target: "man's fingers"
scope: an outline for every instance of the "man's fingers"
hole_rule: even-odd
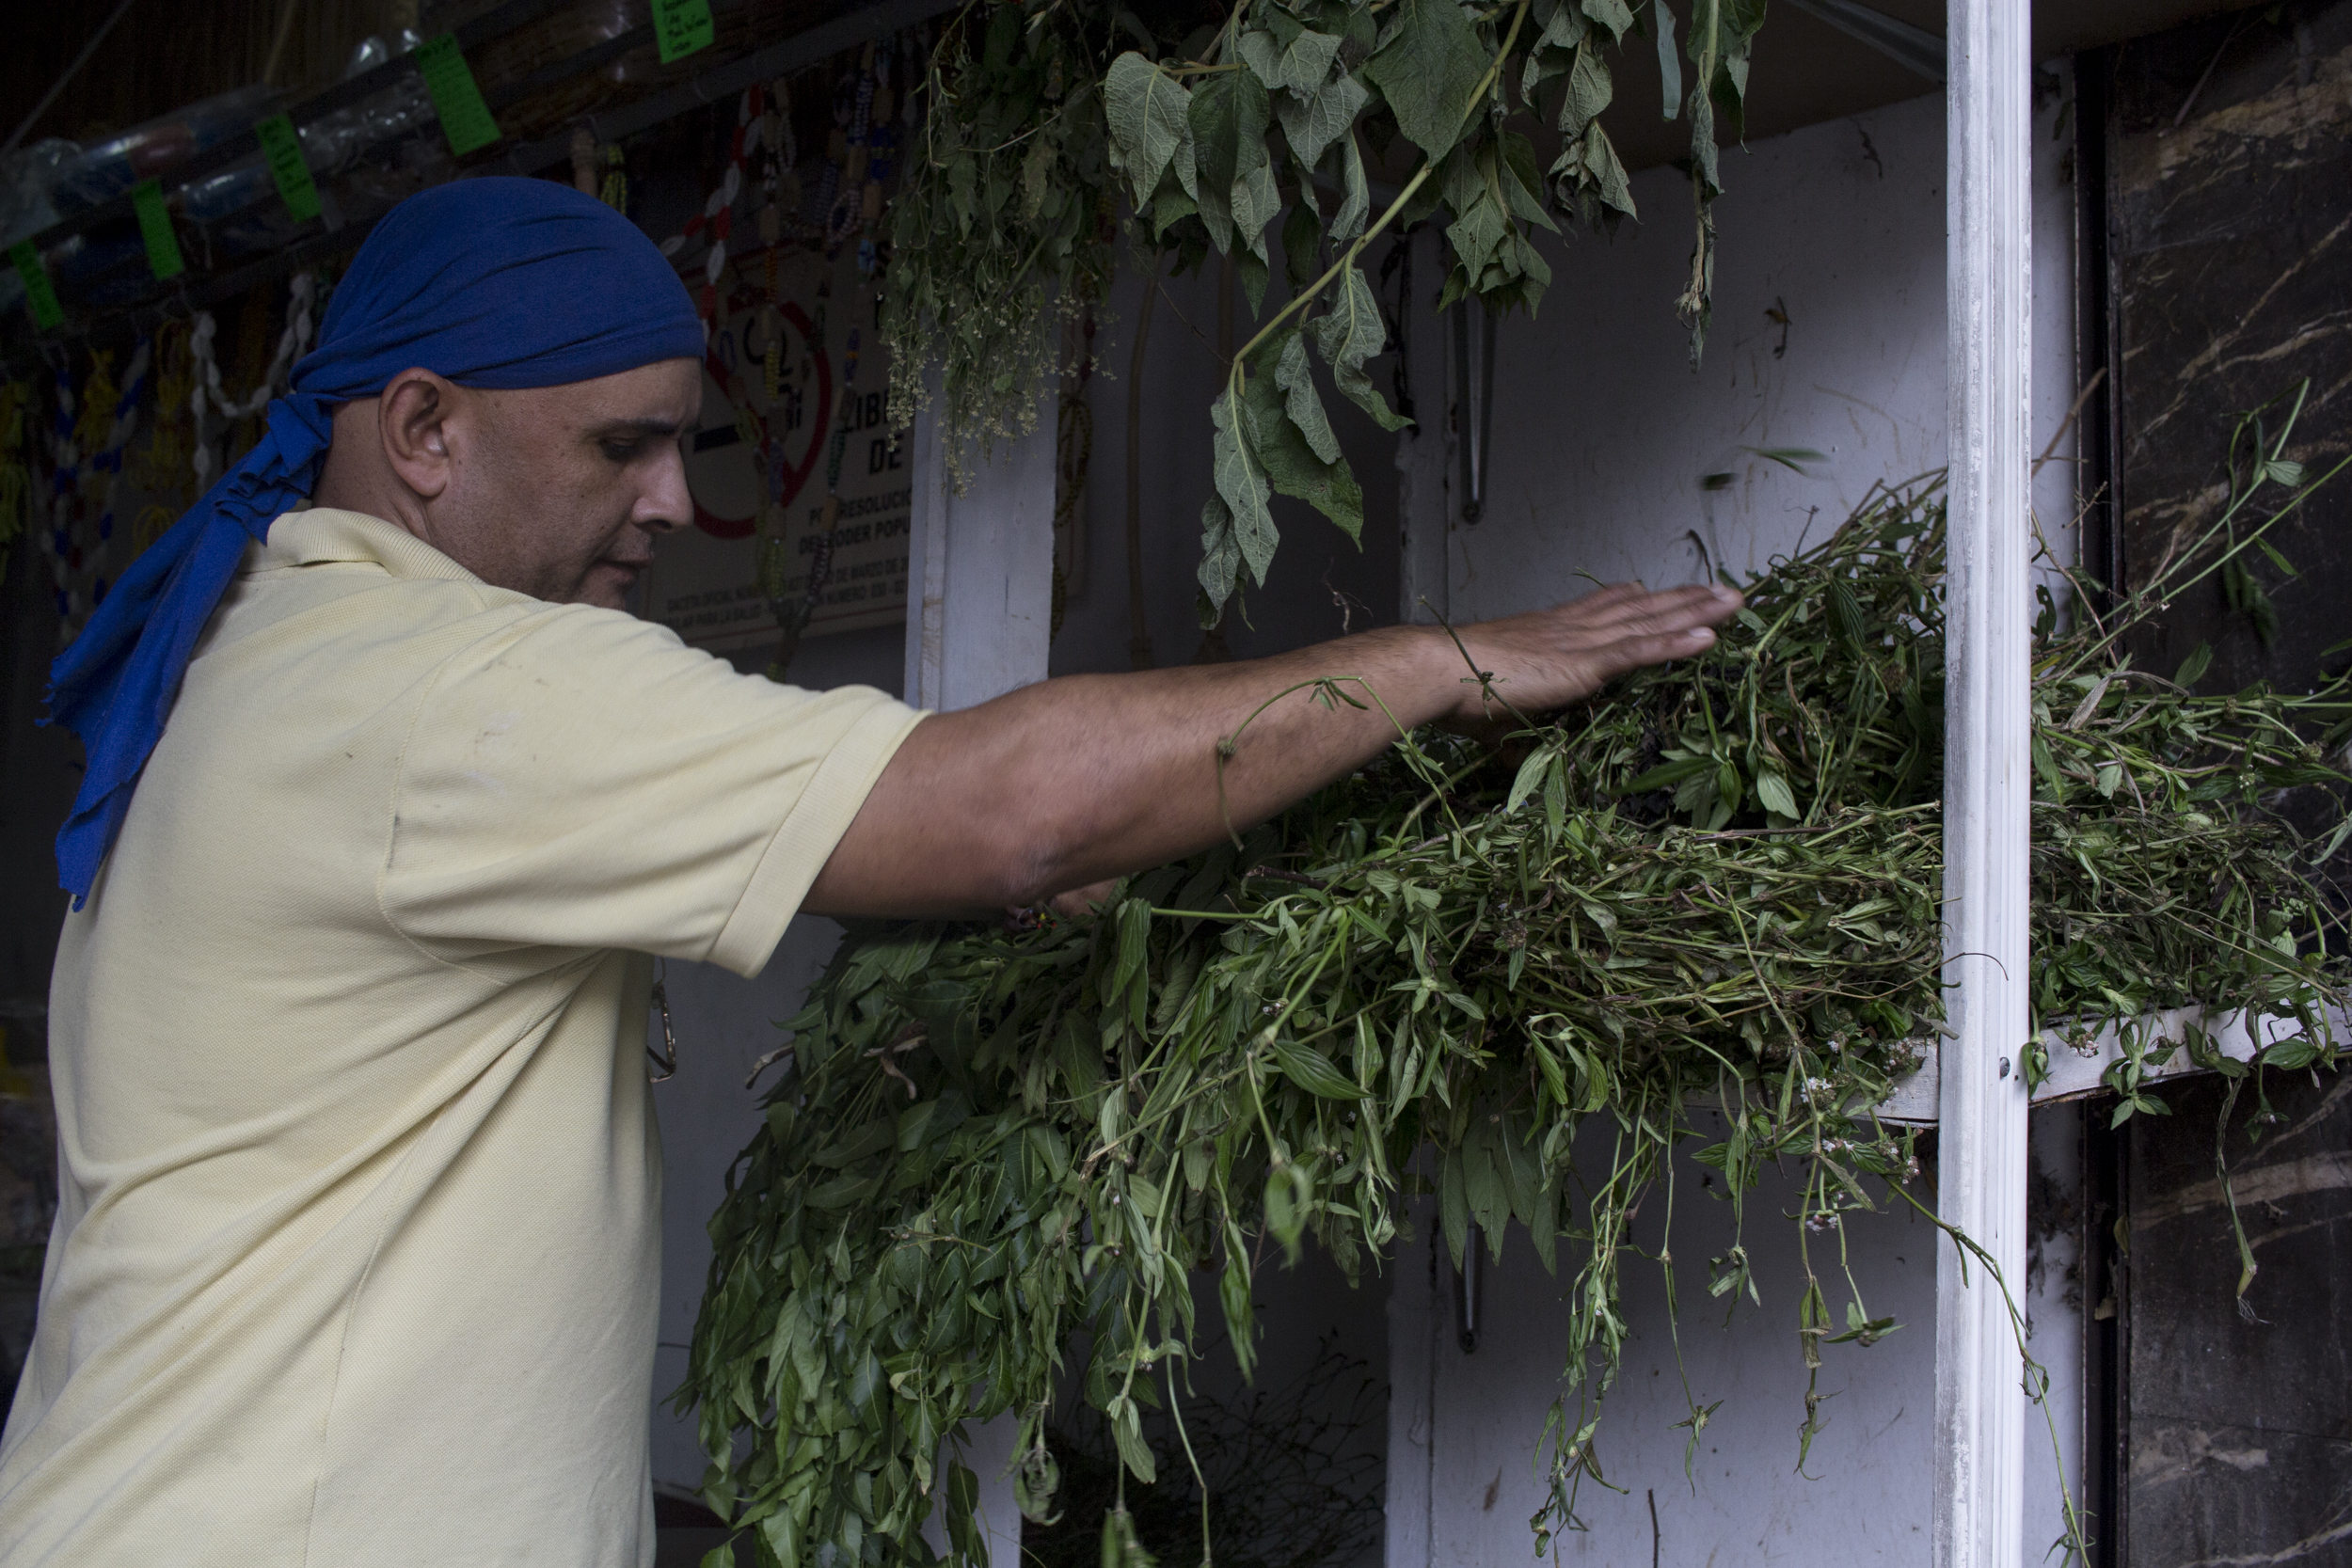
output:
[[[1631,671],[1697,655],[1714,646],[1717,637],[1711,628],[1702,626],[1671,632],[1648,634],[1623,639],[1600,651],[1610,666],[1610,678]]]
[[[1702,587],[1647,596],[1618,608],[1606,624],[1589,628],[1593,633],[1615,639],[1629,636],[1671,635],[1694,627],[1720,624],[1736,612],[1740,603],[1737,596]]]
[[[1576,602],[1572,609],[1590,611],[1578,617],[1584,627],[1597,634],[1622,631],[1673,631],[1693,624],[1715,624],[1736,612],[1741,601],[1734,592],[1710,585],[1695,585],[1654,594],[1630,585],[1622,593],[1613,590]]]

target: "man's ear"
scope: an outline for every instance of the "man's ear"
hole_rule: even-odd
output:
[[[449,426],[457,416],[465,394],[453,384],[424,369],[410,369],[392,378],[379,397],[378,424],[386,460],[408,489],[423,499],[438,499],[453,478]]]

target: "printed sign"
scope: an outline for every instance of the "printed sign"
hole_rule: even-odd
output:
[[[460,157],[501,139],[501,133],[487,106],[453,34],[445,34],[420,46],[415,55],[431,101],[453,153]]]
[[[774,299],[768,294],[764,254],[751,251],[721,277],[721,314],[710,335],[699,426],[688,438],[687,472],[697,513],[693,528],[658,541],[643,612],[694,644],[719,652],[771,648],[781,636],[771,587],[781,586],[786,606],[805,603],[813,565],[822,561],[825,571],[804,638],[898,623],[905,617],[913,475],[909,442],[891,440],[885,415],[886,361],[876,326],[877,282],[858,276],[851,246],[833,264],[816,253],[787,247],[779,251]],[[828,552],[821,546],[832,451],[840,444],[839,509]],[[761,552],[780,549],[785,564],[776,584],[760,581]],[[819,300],[817,281],[828,268],[834,277],[830,299]],[[771,342],[778,361],[771,398],[768,364]],[[814,341],[821,309],[824,342]]]
[[[290,214],[300,222],[319,217],[322,207],[315,184],[303,155],[298,135],[289,117],[283,114],[263,119],[254,128],[277,187]]]
[[[665,65],[707,48],[715,40],[715,24],[707,0],[653,0],[653,17],[660,63]]]

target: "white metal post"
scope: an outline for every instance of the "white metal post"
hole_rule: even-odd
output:
[[[975,469],[966,494],[956,495],[948,483],[946,457],[931,410],[918,416],[914,431],[904,695],[908,703],[939,711],[969,706],[1045,678],[1048,673],[1057,466],[1054,387],[1049,386],[1041,401],[1038,426],[1032,435],[998,443],[990,459]],[[979,1481],[978,1503],[993,1568],[1019,1568],[1021,1523],[1009,1473],[1019,1422],[1009,1413],[969,1431],[965,1460]],[[934,1549],[946,1549],[936,1515],[925,1528]]]
[[[2030,0],[1949,0],[1947,33],[1947,267],[1949,436],[1946,840],[1946,982],[1952,1037],[1941,1052],[1939,1212],[1989,1253],[2012,1291],[2024,1287],[2028,1104],[2021,1060],[2027,1035],[2030,805],[2028,509],[2031,323]],[[1939,1246],[1935,1539],[1938,1568],[2017,1568],[2022,1560],[2025,1414],[2018,1350],[2001,1284],[1947,1240]]]
[[[909,547],[909,595],[904,696],[909,704],[940,711],[969,706],[1046,677],[1050,643],[1056,467],[1055,391],[1050,386],[1041,400],[1036,430],[1028,436],[999,442],[984,463],[977,451],[966,455],[976,465],[967,492],[957,496],[947,483],[946,456],[930,409],[919,415],[912,434],[914,467]]]

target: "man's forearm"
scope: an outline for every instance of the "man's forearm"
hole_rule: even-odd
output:
[[[1448,712],[1469,668],[1442,630],[1397,626],[1267,658],[1120,674],[1062,677],[1021,689],[975,707],[932,717],[912,734],[866,808],[899,824],[898,843],[873,848],[898,867],[830,865],[808,902],[818,912],[882,912],[864,900],[846,908],[835,886],[853,877],[881,890],[891,912],[943,912],[1024,903],[1198,851],[1225,833],[1227,810],[1237,828],[1260,822],[1315,788],[1359,767],[1407,730]],[[1363,707],[1318,702],[1311,684],[1327,679]],[[951,896],[910,910],[904,891],[919,881]],[[936,886],[942,867],[968,863],[972,873],[965,887]],[[1220,809],[1217,769],[1220,743],[1233,737]]]
[[[1062,677],[926,721],[910,734],[809,893],[811,912],[849,915],[963,912],[1028,902],[1193,853],[1359,767],[1406,730],[1439,719],[1472,724],[1490,715],[1475,669],[1493,673],[1495,693],[1530,715],[1578,701],[1625,671],[1701,651],[1712,642],[1711,626],[1737,610],[1738,595],[1700,586],[1655,595],[1627,584],[1557,609],[1463,628],[1470,659],[1442,628],[1391,627],[1264,659],[1123,674]],[[1320,681],[1364,705],[1315,700]],[[1219,800],[1219,745],[1231,742]]]

